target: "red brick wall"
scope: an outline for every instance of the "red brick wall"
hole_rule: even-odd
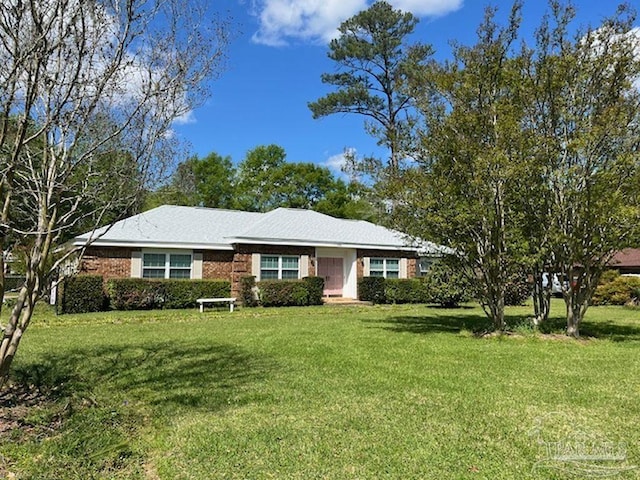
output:
[[[81,264],[80,271],[81,274],[101,275],[106,279],[131,277],[131,253],[137,249],[122,247],[89,247],[86,251]]]
[[[230,279],[232,273],[234,257],[234,251],[222,251],[206,250],[200,252],[203,256],[202,275],[204,279]]]

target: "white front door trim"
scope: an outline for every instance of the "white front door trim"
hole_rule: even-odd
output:
[[[318,258],[343,258],[343,278],[344,280],[342,296],[345,298],[357,298],[357,253],[356,249],[318,247],[316,250],[316,262]]]

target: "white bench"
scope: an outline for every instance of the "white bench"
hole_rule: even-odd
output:
[[[204,305],[209,303],[213,304],[218,303],[229,303],[230,308],[230,312],[234,312],[234,307],[236,300],[235,296],[234,298],[202,298],[195,300],[199,304],[200,312],[204,312]]]

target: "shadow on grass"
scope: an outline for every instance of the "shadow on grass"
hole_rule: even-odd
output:
[[[447,333],[458,334],[463,331],[467,331],[479,336],[492,330],[492,323],[487,317],[481,314],[470,314],[458,309],[428,309],[424,315],[400,316],[388,317],[380,328],[394,332],[402,333],[406,332],[420,334]],[[640,341],[640,322],[636,325],[632,325],[607,321],[591,321],[585,320],[581,327],[581,336],[594,338],[611,340],[616,342],[627,341]],[[534,334],[529,315],[505,315],[505,321],[509,331]],[[545,324],[541,325],[539,331],[543,334],[562,334],[566,328],[566,320],[562,317],[551,317]]]
[[[239,348],[227,345],[187,345],[176,342],[161,342],[116,346],[101,346],[94,348],[78,349],[58,354],[51,353],[39,358],[37,362],[17,365],[12,375],[13,382],[32,385],[42,391],[58,397],[78,396],[91,399],[98,394],[114,397],[122,402],[139,401],[162,410],[172,411],[184,407],[192,409],[217,410],[227,406],[249,403],[257,394],[254,385],[268,376],[276,368],[272,360],[246,352]]]
[[[443,310],[436,312],[433,309],[423,316],[400,316],[390,317],[385,320],[386,325],[380,328],[391,331],[401,333],[431,334],[434,333],[458,333],[464,330],[471,331],[475,333],[489,330],[491,324],[485,316],[479,315],[470,315],[456,309],[448,310]],[[461,313],[456,315],[456,310]]]
[[[580,331],[582,336],[587,337],[591,337],[603,339],[608,339],[615,342],[632,341],[640,341],[640,322],[636,325],[622,324],[611,321],[600,321],[596,322],[585,320],[582,325]]]

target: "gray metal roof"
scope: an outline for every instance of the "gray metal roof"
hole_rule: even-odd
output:
[[[245,229],[247,225],[257,221],[262,217],[261,213],[193,207],[164,205],[156,208],[117,222],[111,228],[97,230],[93,237],[99,237],[93,244],[100,245],[137,245],[150,246],[157,245],[165,247],[169,245],[179,248],[183,246],[206,248],[225,246],[231,248],[226,237],[237,234]],[[76,238],[78,244],[91,236],[90,232]]]
[[[279,208],[266,213],[246,212],[208,208],[164,205],[115,223],[111,228],[97,230],[93,235],[89,232],[74,239],[76,245],[85,243],[88,238],[94,238],[94,245],[163,247],[168,248],[218,248],[232,249],[234,243],[261,243],[281,245],[340,246],[353,248],[412,249],[401,234],[372,223],[359,220],[345,220],[309,210]]]
[[[293,243],[297,244],[360,247],[364,246],[386,248],[408,248],[407,243],[401,234],[366,221],[341,219],[332,217],[315,211],[284,208],[279,208],[264,214],[259,221],[249,226],[234,239],[239,243],[249,242],[254,243]]]
[[[260,243],[286,245],[328,246],[356,248],[415,249],[402,234],[365,221],[340,219],[309,210],[279,208],[266,213],[246,212],[229,210],[165,205],[115,223],[111,228],[98,230],[93,236],[90,232],[75,238],[76,245],[83,243],[92,236],[96,245],[112,245],[161,246],[165,248],[232,248],[233,243]]]

